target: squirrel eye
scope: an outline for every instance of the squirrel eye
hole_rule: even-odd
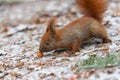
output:
[[[49,45],[48,41],[47,43],[46,41],[46,45]]]

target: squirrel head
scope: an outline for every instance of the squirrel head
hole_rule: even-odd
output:
[[[43,36],[40,43],[39,51],[46,52],[56,49],[58,47],[57,43],[58,45],[58,41],[59,37],[56,32],[54,22],[55,24],[55,18],[53,18],[49,21],[46,31]]]

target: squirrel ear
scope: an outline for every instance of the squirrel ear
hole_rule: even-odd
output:
[[[56,34],[56,32],[54,26],[55,22],[55,18],[52,18],[49,22],[47,27],[46,32],[50,32],[50,33],[52,36]]]

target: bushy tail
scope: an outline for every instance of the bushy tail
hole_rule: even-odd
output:
[[[103,18],[103,14],[106,10],[107,8],[107,0],[77,0],[77,2],[79,6],[82,13],[86,16],[88,16],[94,18],[99,21],[101,22]]]

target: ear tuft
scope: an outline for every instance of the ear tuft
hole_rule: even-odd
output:
[[[49,20],[48,25],[46,31],[46,32],[51,31],[53,31],[50,29],[54,29],[54,25],[55,25],[56,18],[53,18]]]
[[[51,37],[54,38],[55,38],[57,34],[56,35],[55,24],[56,18],[53,18],[49,21],[46,32],[49,32]]]

